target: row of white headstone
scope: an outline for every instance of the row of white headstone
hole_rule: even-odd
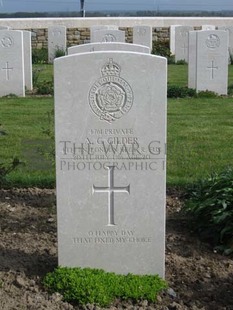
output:
[[[210,90],[220,94],[227,94],[228,51],[232,52],[233,48],[228,43],[233,41],[229,39],[229,34],[233,33],[229,27],[225,30],[204,30],[194,32],[192,27],[176,26],[171,28],[171,46],[175,43],[175,55],[176,61],[181,60],[186,60],[189,64],[189,71],[188,86],[198,90]],[[25,96],[25,89],[32,90],[32,84],[31,38],[31,33],[27,31],[20,31],[16,30],[2,29],[0,35],[1,75],[2,87],[0,92],[0,96],[8,95],[12,93],[21,96]],[[91,28],[91,40],[93,43],[75,46],[68,49],[68,54],[91,51],[107,50],[135,50],[137,42],[137,52],[151,53],[152,35],[151,27],[143,26],[134,26],[134,45],[125,43],[125,32],[118,30],[116,26],[95,26]],[[56,51],[66,49],[66,26],[57,26],[48,28],[48,41],[49,59],[51,63],[56,55]],[[201,37],[205,37],[203,45],[198,43]],[[202,29],[210,29],[215,26],[207,25]],[[108,45],[111,42],[116,44]]]
[[[194,27],[188,26],[172,25],[170,28],[170,51],[172,55],[175,55],[175,61],[184,60],[188,63],[188,35],[190,31],[194,31]],[[222,30],[227,31],[229,39],[228,42],[228,46],[229,54],[232,55],[233,53],[233,26],[222,26],[217,29],[218,30]],[[215,30],[217,28],[213,25],[203,25],[201,28],[202,31]]]
[[[0,27],[0,80],[1,82],[0,97],[12,94],[19,96],[25,96],[25,90],[32,90],[33,87],[32,82],[32,63],[31,40],[31,31],[12,30],[7,27]],[[49,27],[48,32],[48,54],[49,60],[51,63],[56,56],[56,52],[60,50],[66,52],[66,26],[60,26],[58,27]],[[124,32],[116,29],[110,29],[114,26],[107,27],[103,26],[99,30],[94,28],[91,32],[94,42],[100,40],[102,42],[120,41],[124,42],[125,38]],[[149,46],[141,47],[141,50],[150,52],[152,39],[151,38],[151,27],[139,27],[134,27],[134,41],[141,41]],[[93,45],[91,49],[92,51],[95,47],[97,50],[102,48]],[[123,44],[121,49],[124,49]],[[140,50],[140,45],[137,49]],[[111,30],[109,33],[108,28]]]
[[[227,95],[228,79],[228,71],[229,53],[231,54],[233,50],[233,46],[230,46],[229,42],[233,43],[229,39],[230,27],[227,32],[226,28],[221,27],[221,30],[214,30],[215,27],[210,25],[202,28],[207,30],[194,31],[192,27],[186,26],[176,26],[171,29],[171,33],[173,32],[173,38],[170,43],[174,45],[175,61],[183,60],[188,63],[188,87],[196,89],[198,91],[202,91],[209,90],[221,95]],[[232,34],[233,32],[233,26],[232,28]]]
[[[12,30],[7,27],[1,27],[0,30],[0,81],[1,85],[0,92],[0,97],[5,96],[10,94],[14,94],[20,96],[25,96],[25,89],[32,90],[33,87],[32,82],[32,64],[31,41],[31,32],[27,31]]]
[[[110,26],[112,25],[107,26],[101,25],[103,26],[94,26],[90,28],[90,43],[107,42],[118,42],[125,43],[125,32],[120,30],[119,31],[117,26]],[[57,51],[61,51],[66,52],[66,26],[52,26],[48,28],[48,54],[49,62],[53,62],[53,61],[56,56]],[[133,26],[133,43],[136,44],[146,46],[152,51],[152,28],[148,26]]]

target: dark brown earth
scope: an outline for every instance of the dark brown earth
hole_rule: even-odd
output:
[[[58,294],[49,295],[42,287],[41,282],[44,275],[55,268],[57,263],[56,217],[55,196],[55,190],[34,188],[32,189],[16,189],[6,190],[0,189],[0,310],[30,310],[47,309],[51,310],[60,309],[81,309],[81,308],[62,301],[62,296]],[[182,201],[176,191],[170,191],[167,198],[167,232],[166,255],[166,278],[170,289],[159,296],[157,304],[151,304],[145,300],[137,303],[116,301],[109,309],[189,309],[228,310],[233,309],[233,261],[230,257],[226,257],[214,252],[210,245],[203,243],[190,231],[189,222],[181,213]],[[92,310],[101,308],[92,305],[88,305],[84,308]]]

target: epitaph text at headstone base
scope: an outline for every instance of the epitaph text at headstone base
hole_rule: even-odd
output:
[[[131,273],[138,274],[157,274],[164,276],[165,204],[166,97],[166,59],[150,55],[120,51],[121,52],[95,52],[83,54],[76,54],[55,60],[55,97],[57,189],[59,266],[74,266],[98,268],[123,274]]]
[[[140,25],[142,26],[134,26],[133,29],[133,43],[135,44],[144,45],[150,48],[150,52],[152,49],[152,28],[149,26],[144,26]]]
[[[48,27],[48,59],[50,63],[53,62],[54,58],[56,57],[56,53],[66,53],[66,27],[64,26],[59,25],[57,26],[52,26]]]
[[[208,31],[200,31],[190,32],[190,44],[189,67],[188,71],[189,77],[189,87],[195,88],[198,91],[202,91],[209,90],[221,95],[227,95],[228,73],[228,35],[226,31],[214,30],[210,30]]]
[[[92,37],[91,43],[102,42],[111,42],[109,43],[116,42],[125,42],[125,32],[120,30],[104,29],[102,30],[94,31]]]
[[[23,36],[23,31],[4,30],[0,30],[0,79],[1,85],[0,92],[0,96],[5,96],[10,94],[14,94],[18,96],[25,96],[25,88],[24,65],[24,59]]]
[[[183,60],[186,62],[188,62],[188,45],[189,31],[193,31],[193,27],[189,26],[178,26],[176,27],[175,28],[175,60],[176,62],[182,60]]]
[[[113,43],[107,42],[103,42],[99,43],[95,43],[85,44],[74,46],[68,48],[68,55],[74,54],[77,53],[91,52],[102,51],[116,51],[120,50],[125,51],[132,51],[140,53],[150,53],[150,51],[149,47],[140,45],[127,43],[117,42],[111,42]]]

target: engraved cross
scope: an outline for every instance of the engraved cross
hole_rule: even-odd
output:
[[[7,61],[6,63],[6,67],[4,68],[2,68],[2,70],[6,70],[6,80],[9,80],[10,78],[9,71],[13,70],[14,69],[9,67],[9,63]]]
[[[114,220],[114,193],[126,193],[130,194],[130,185],[124,187],[120,187],[114,186],[114,166],[107,166],[108,170],[108,186],[106,187],[96,187],[94,184],[92,188],[92,193],[94,194],[95,192],[100,193],[108,193],[108,222],[107,226],[113,226],[115,225]]]
[[[213,80],[214,78],[214,70],[218,70],[218,67],[216,66],[214,66],[214,60],[212,60],[211,65],[212,66],[206,68],[211,70],[211,74],[210,79]]]

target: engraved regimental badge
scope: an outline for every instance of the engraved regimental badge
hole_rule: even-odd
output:
[[[2,47],[7,48],[9,48],[13,46],[14,42],[14,41],[12,37],[7,35],[7,36],[2,37],[0,40]]]
[[[125,80],[120,77],[121,69],[119,65],[112,60],[114,59],[109,59],[107,63],[102,67],[101,72],[102,77],[97,80],[91,88],[89,92],[89,103],[92,110],[100,119],[106,121],[110,123],[121,118],[124,114],[128,113],[131,108],[133,104],[133,94],[132,90],[130,86]]]
[[[210,34],[206,40],[206,46],[211,49],[214,49],[220,46],[220,40],[218,36],[214,34]]]

